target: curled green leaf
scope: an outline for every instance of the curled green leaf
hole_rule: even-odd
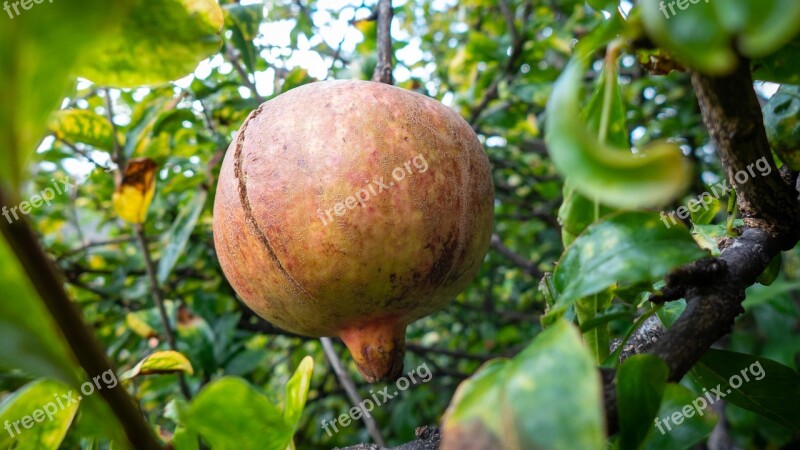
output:
[[[558,170],[565,176],[569,177],[575,188],[588,197],[610,206],[628,208],[664,205],[681,194],[689,184],[691,176],[691,168],[676,144],[665,142],[657,142],[637,153],[602,143],[579,118],[580,114],[581,82],[583,78],[584,62],[574,59],[569,64],[557,82],[547,107],[547,132],[546,139],[551,157]]]

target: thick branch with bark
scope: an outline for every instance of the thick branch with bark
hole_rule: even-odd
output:
[[[793,249],[800,237],[800,206],[796,189],[782,180],[773,162],[763,123],[760,105],[755,94],[747,61],[741,61],[738,69],[730,76],[716,78],[694,73],[692,78],[705,123],[716,145],[719,156],[731,182],[736,186],[739,209],[745,218],[746,227],[742,235],[729,244],[715,260],[700,260],[667,276],[667,286],[672,289],[684,289],[688,307],[685,312],[654,348],[653,353],[665,360],[670,368],[670,380],[679,380],[714,342],[731,330],[735,317],[741,313],[746,288],[753,284],[769,263],[782,250]],[[736,182],[736,173],[745,171],[763,157],[772,169],[766,177],[757,172],[744,183]]]
[[[90,329],[84,324],[79,307],[70,300],[63,288],[62,278],[53,263],[41,248],[36,237],[24,219],[9,223],[0,220],[0,230],[5,237],[56,324],[79,363],[89,377],[110,371],[115,372],[110,360]],[[102,396],[118,419],[131,445],[137,449],[158,449],[162,448],[137,406],[120,383],[113,387],[107,387],[96,391]],[[0,204],[9,204],[6,197],[0,191]]]
[[[439,428],[423,426],[416,429],[416,435],[417,439],[397,447],[394,447],[390,450],[439,450],[441,437]],[[360,444],[355,446],[345,448],[340,450],[384,450],[384,448],[376,445],[366,444]]]
[[[730,182],[736,188],[738,205],[747,226],[762,229],[774,237],[781,250],[790,250],[800,238],[800,208],[795,187],[784,182],[774,164],[764,125],[760,104],[754,90],[748,61],[742,59],[736,72],[729,76],[718,78],[692,73],[692,82],[696,92],[705,123],[716,145],[719,156]],[[754,167],[761,158],[769,163],[771,170],[765,177]],[[739,172],[745,173],[748,177],[740,176]]]
[[[697,261],[675,271],[667,277],[665,290],[674,299],[685,297],[688,307],[673,326],[660,337],[651,352],[668,363],[670,381],[679,381],[717,340],[731,331],[736,317],[744,311],[742,304],[745,298],[745,291],[767,267],[770,261],[782,251],[793,248],[800,237],[800,204],[795,182],[782,179],[773,162],[763,123],[760,105],[753,89],[753,83],[747,62],[742,60],[734,73],[724,77],[712,77],[693,72],[692,79],[704,120],[731,183],[736,187],[739,207],[743,214],[746,226],[741,236],[728,243],[719,257]],[[603,375],[609,433],[617,429],[616,404],[612,373],[605,371]],[[749,172],[762,157],[772,169],[766,177],[756,170]],[[743,171],[748,173],[747,181],[736,181],[736,174]]]

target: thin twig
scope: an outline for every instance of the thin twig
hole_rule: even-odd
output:
[[[84,252],[90,248],[95,247],[111,245],[115,245],[132,241],[137,237],[127,236],[118,238],[103,241],[89,242],[84,244],[77,248],[68,251],[58,257],[59,260],[64,259],[73,255]]]
[[[122,147],[117,138],[117,128],[113,119],[113,102],[111,98],[110,89],[106,87],[105,92],[106,108],[107,118],[112,128],[113,155],[112,156],[113,161],[120,170],[115,171],[115,181],[118,186],[122,180],[122,175],[125,164],[126,157],[123,152]]]
[[[503,244],[499,236],[493,233],[491,240],[490,247],[496,251],[513,263],[535,278],[541,278],[543,275],[532,262],[522,256],[515,253]]]
[[[164,332],[170,348],[175,351],[178,351],[175,337],[170,325],[169,320],[164,304],[163,294],[158,283],[155,271],[155,266],[149,251],[146,238],[142,224],[135,224],[134,227],[137,239],[142,250],[147,275],[148,275],[151,292],[154,298],[164,328]],[[183,396],[187,399],[191,399],[191,392],[188,387],[183,373],[178,373],[179,384]]]
[[[345,390],[352,404],[356,407],[363,404],[363,400],[359,394],[352,379],[342,366],[341,362],[333,346],[331,338],[326,337],[320,338],[324,353],[330,364],[340,383]],[[362,414],[361,416],[373,441],[381,447],[385,447],[386,445],[381,433],[373,417],[368,414]]]
[[[265,100],[258,92],[254,83],[250,80],[249,75],[240,62],[238,55],[232,46],[225,42],[223,55],[233,67],[239,75],[246,87],[251,90],[254,97],[262,104]]]
[[[85,151],[80,149],[75,145],[65,139],[61,138],[55,138],[60,142],[68,147],[76,153],[86,159],[91,163],[96,166],[101,168],[106,172],[110,172],[112,169],[109,167],[96,161],[89,153]]]

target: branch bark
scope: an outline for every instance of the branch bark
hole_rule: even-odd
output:
[[[393,17],[393,12],[391,0],[379,0],[376,9],[378,60],[373,74],[372,81],[388,84],[393,84],[392,69],[392,61],[393,55],[391,35],[391,24]]]
[[[746,229],[724,249],[719,257],[697,261],[673,272],[666,279],[665,292],[670,292],[673,299],[686,298],[687,308],[673,326],[657,341],[651,352],[668,363],[670,381],[679,381],[716,341],[731,331],[736,317],[744,311],[742,304],[745,298],[745,291],[767,267],[770,261],[782,251],[793,248],[800,238],[800,204],[795,182],[788,183],[782,179],[773,162],[763,123],[763,119],[747,61],[742,60],[734,73],[724,77],[712,77],[693,72],[692,80],[705,124],[717,147],[717,151],[731,183],[736,187],[739,207],[745,219]],[[610,434],[617,428],[616,401],[612,372],[603,371],[606,412]],[[748,175],[747,182],[738,182],[735,177],[738,172],[746,171],[762,158],[769,162],[771,169],[767,176]]]
[[[392,450],[438,450],[440,445],[440,430],[435,427],[431,427],[423,426],[416,429],[416,435],[417,439],[407,443],[391,449]],[[361,444],[341,449],[339,450],[385,450],[377,445],[365,444]]]
[[[79,309],[69,298],[63,288],[63,280],[53,263],[41,248],[35,235],[24,218],[10,224],[5,221],[0,221],[0,229],[14,252],[53,319],[63,335],[79,363],[88,376],[93,376],[110,370],[116,373],[109,359],[91,331],[84,323]],[[119,421],[132,447],[137,449],[154,450],[162,448],[137,406],[125,390],[121,383],[116,386],[98,390]],[[0,204],[8,204],[5,194],[0,191]]]
[[[177,344],[164,304],[163,293],[159,285],[153,260],[149,251],[147,238],[142,224],[134,224],[135,234],[141,247],[146,270],[152,294],[162,322],[167,342],[171,350],[178,351]],[[178,376],[179,385],[181,392],[185,399],[191,399],[191,392],[187,384],[183,373],[179,371]]]
[[[340,359],[333,346],[331,338],[325,337],[320,338],[324,353],[330,364],[337,378],[344,389],[354,407],[358,407],[359,405],[363,405],[363,401],[358,392],[352,379],[342,366]],[[368,414],[362,414],[362,418],[370,435],[377,445],[384,447],[386,445],[382,435],[373,417]]]
[[[493,234],[491,238],[490,247],[509,260],[515,265],[523,269],[527,273],[531,275],[532,277],[540,279],[543,277],[543,273],[539,271],[535,264],[524,257],[515,253],[510,249],[504,245],[499,235]]]

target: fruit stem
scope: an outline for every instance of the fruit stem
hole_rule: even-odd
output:
[[[406,323],[402,322],[396,317],[381,317],[349,326],[340,330],[339,335],[349,349],[360,372],[366,381],[372,383],[380,381],[397,379],[402,371],[405,348],[405,333]]]

